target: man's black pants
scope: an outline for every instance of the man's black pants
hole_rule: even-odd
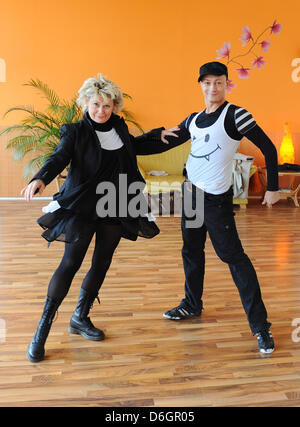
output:
[[[194,311],[202,311],[202,299],[205,268],[205,254],[204,250],[207,233],[208,233],[215,251],[219,258],[228,265],[235,284],[238,289],[243,306],[246,313],[251,330],[253,334],[272,325],[267,320],[267,313],[262,298],[260,288],[255,270],[250,260],[244,251],[235,224],[233,208],[233,192],[231,187],[226,193],[218,195],[204,193],[204,199],[202,196],[202,206],[196,206],[196,187],[191,184],[190,191],[183,183],[183,194],[185,199],[187,190],[192,192],[193,209],[203,209],[204,202],[204,217],[202,226],[195,228],[189,227],[187,222],[188,218],[184,209],[182,211],[182,218],[181,223],[183,242],[182,254],[185,276],[185,297],[181,302]]]

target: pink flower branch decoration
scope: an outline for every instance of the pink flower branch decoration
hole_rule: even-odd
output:
[[[277,23],[276,24],[276,19],[271,27],[271,35],[272,33],[275,34],[279,34],[282,28],[282,25],[281,25]]]
[[[258,57],[253,61],[252,66],[254,68],[256,67],[257,69],[261,69],[263,65],[267,64],[265,63],[267,62],[263,61],[263,57],[261,56],[259,57]]]
[[[247,26],[242,28],[242,37],[238,40],[241,40],[243,42],[242,46],[244,46],[251,40],[253,40],[250,30],[249,26]]]
[[[248,68],[243,68],[242,66],[242,68],[235,70],[238,71],[238,76],[241,78],[248,78],[249,76],[248,70],[249,71],[252,69]]]
[[[236,87],[236,85],[232,82],[233,81],[228,79],[227,84],[227,90],[228,92],[232,92],[232,89]]]
[[[279,34],[282,28],[281,24],[277,23],[277,20],[274,20],[273,24],[267,28],[254,39],[248,25],[242,28],[242,34],[240,40],[242,43],[242,48],[248,45],[248,49],[245,53],[230,57],[231,43],[224,42],[222,47],[216,51],[218,55],[217,59],[226,59],[227,61],[226,65],[235,64],[240,67],[234,70],[238,72],[238,78],[249,78],[249,71],[256,69],[260,70],[266,63],[263,57],[254,50],[259,47],[266,53],[271,45],[269,41],[270,36]],[[251,65],[245,66],[242,62],[248,55],[254,56]],[[230,79],[227,89],[230,93],[236,85]],[[267,31],[269,33],[269,37],[265,39],[261,40]]]
[[[268,48],[269,48],[271,44],[268,42],[268,39],[263,41],[259,44],[261,44],[261,48],[266,52],[268,52]]]
[[[231,45],[230,43],[224,42],[223,46],[218,50],[217,51],[218,56],[217,59],[220,59],[228,57],[229,59],[229,56]]]

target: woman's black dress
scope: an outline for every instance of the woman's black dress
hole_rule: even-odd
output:
[[[82,237],[96,230],[100,223],[111,224],[120,224],[122,227],[122,237],[131,240],[136,240],[138,236],[147,238],[151,238],[159,233],[159,229],[153,221],[149,221],[147,215],[149,211],[148,205],[145,198],[143,197],[142,215],[132,216],[128,213],[124,212],[124,206],[123,204],[120,216],[120,208],[119,199],[124,200],[124,186],[126,185],[127,194],[125,197],[127,200],[127,207],[129,202],[135,195],[128,195],[128,188],[133,181],[132,164],[124,144],[121,148],[110,150],[102,148],[102,158],[100,167],[97,176],[92,180],[80,185],[76,188],[72,190],[68,196],[68,206],[72,207],[67,209],[61,207],[40,217],[37,222],[45,231],[41,234],[49,243],[55,240],[70,243],[76,242]],[[108,205],[101,200],[102,196],[108,201],[107,192],[101,194],[97,194],[97,189],[98,183],[112,183],[115,190],[111,195],[115,195],[115,201],[109,200],[115,208],[112,213],[110,208],[108,216]],[[109,132],[112,128],[110,120],[104,124],[99,124],[95,122],[89,117],[90,122],[93,124],[94,129],[103,132]]]

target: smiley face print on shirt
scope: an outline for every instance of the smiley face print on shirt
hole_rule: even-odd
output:
[[[217,150],[221,150],[221,148],[219,144],[215,143],[211,140],[210,135],[209,133],[203,133],[203,135],[196,137],[195,134],[192,138],[192,145],[190,155],[195,158],[203,158],[207,160],[208,161],[210,161],[210,156],[214,154]]]

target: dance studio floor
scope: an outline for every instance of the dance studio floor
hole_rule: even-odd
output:
[[[201,318],[176,322],[163,319],[162,312],[177,305],[183,295],[184,277],[181,258],[180,217],[158,218],[161,234],[152,240],[140,239],[136,242],[122,240],[118,248],[100,294],[101,304],[95,302],[91,314],[94,324],[105,331],[106,341],[94,342],[68,333],[68,323],[76,302],[82,280],[89,267],[92,249],[90,249],[68,295],[60,308],[46,344],[46,359],[35,365],[26,360],[26,350],[40,317],[49,280],[59,262],[63,252],[63,243],[55,242],[48,248],[45,240],[39,237],[42,231],[35,221],[41,214],[42,201],[0,201],[0,406],[74,406],[131,407],[268,406],[300,406],[300,211],[291,202],[281,201],[271,209],[263,208],[257,200],[252,200],[246,210],[236,210],[236,220],[242,242],[257,271],[265,304],[269,313],[276,348],[273,354],[262,356],[257,349],[256,337],[252,336],[236,289],[232,281],[228,267],[217,258],[208,238],[206,248],[206,273],[204,297],[204,310]]]

